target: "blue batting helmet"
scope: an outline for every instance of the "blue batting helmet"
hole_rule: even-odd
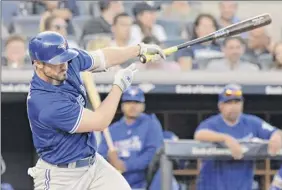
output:
[[[140,88],[131,86],[132,87],[130,87],[123,93],[122,98],[122,102],[131,101],[144,103],[145,102],[145,98],[144,93]]]
[[[242,91],[241,86],[233,84],[228,84],[230,85],[226,85],[223,90],[219,95],[218,100],[220,102],[225,102],[233,100],[237,100],[242,101],[244,100],[243,96],[243,92]]]
[[[29,53],[32,61],[37,60],[44,63],[47,63],[55,65],[65,63],[75,58],[78,54],[78,52],[72,49],[69,49],[68,43],[66,39],[61,35],[59,33],[48,31],[40,33],[29,41]]]

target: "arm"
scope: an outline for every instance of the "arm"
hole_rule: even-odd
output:
[[[82,117],[79,125],[76,131],[76,133],[81,133],[95,131],[102,131],[109,126],[116,112],[122,93],[121,89],[116,85],[114,85],[108,96],[106,98],[101,104],[94,112],[88,109],[84,108]]]
[[[100,50],[87,52],[90,54],[94,60],[95,64],[91,70],[93,72],[102,71],[107,69],[108,68],[118,65],[120,65],[129,60],[137,57],[143,54],[151,54],[155,55],[160,54],[161,57],[165,59],[165,55],[159,46],[155,45],[143,44],[141,44],[132,46],[124,47],[108,47]]]
[[[194,139],[196,140],[210,142],[214,143],[218,142],[218,143],[222,142],[229,148],[234,159],[241,159],[243,156],[243,151],[241,146],[237,140],[231,136],[227,134],[225,134],[218,132],[214,129],[214,125],[212,125],[207,122],[204,122],[200,124],[200,125],[197,129],[196,134],[195,132]]]
[[[227,135],[207,129],[203,129],[198,131],[197,131],[194,136],[194,139],[199,141],[216,142],[225,142],[225,141],[227,137]]]
[[[97,131],[102,131],[109,126],[116,112],[121,96],[122,92],[131,84],[133,78],[134,68],[134,63],[129,67],[118,71],[115,77],[114,84],[109,94],[106,98],[96,110],[92,111],[83,107],[83,106],[64,97],[53,97],[56,101],[40,112],[39,116],[39,120],[44,124],[70,133],[81,133]]]
[[[146,169],[153,158],[157,150],[157,149],[161,147],[163,143],[163,139],[162,130],[160,123],[157,121],[153,121],[151,128],[149,129],[152,129],[148,131],[148,134],[145,145],[145,148],[139,156],[134,158],[135,159],[130,159],[126,161],[125,162],[125,171],[129,171],[144,170]]]
[[[275,155],[279,152],[281,151],[282,147],[282,131],[278,130],[274,132],[271,136],[269,142],[268,150],[269,154],[274,156]]]

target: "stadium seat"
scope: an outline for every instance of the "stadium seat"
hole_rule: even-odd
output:
[[[92,16],[97,17],[101,15],[101,11],[100,10],[98,2],[99,3],[98,1],[94,1],[90,3],[89,2],[89,7],[90,13]]]
[[[78,15],[90,15],[90,9],[91,11],[90,7],[91,8],[90,6],[92,2],[86,1],[81,1],[78,3],[77,4],[79,11],[80,14]]]
[[[39,28],[40,20],[41,16],[37,15],[33,15],[35,16],[21,16],[13,17],[13,26],[15,33],[19,33],[18,34],[33,36],[39,33]]]
[[[79,16],[75,17],[71,20],[77,40],[80,40],[84,26],[86,22],[92,18],[92,16],[88,15],[82,15],[84,16]]]
[[[175,20],[161,19],[157,19],[156,23],[162,26],[166,32],[168,38],[172,38],[179,37],[181,36],[181,32],[183,28],[184,24],[182,22]]]

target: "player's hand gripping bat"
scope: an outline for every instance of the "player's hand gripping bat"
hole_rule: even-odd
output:
[[[245,32],[270,24],[272,21],[271,16],[268,14],[264,14],[257,16],[231,25],[216,31],[206,36],[190,41],[165,49],[164,50],[165,55],[169,55],[181,49],[189,47],[196,44],[200,44],[209,41],[213,41],[222,38],[224,38],[236,35]],[[154,56],[155,55],[146,54],[140,56],[140,60],[142,63],[146,63],[150,61],[151,61]]]
[[[87,91],[90,102],[93,108],[96,109],[100,106],[101,102],[101,100],[98,92],[96,88],[93,80],[93,76],[91,72],[83,72],[82,75],[83,80]],[[104,136],[109,149],[109,151],[114,151],[115,149],[110,133],[107,127],[103,132],[103,134]]]

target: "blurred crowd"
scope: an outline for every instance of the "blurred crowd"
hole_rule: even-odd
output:
[[[201,2],[191,1],[126,2],[108,0],[91,2],[71,0],[57,1],[33,0],[28,2],[8,1],[2,2],[2,66],[13,69],[20,69],[31,68],[27,48],[28,40],[39,32],[46,31],[54,31],[58,32],[67,38],[71,47],[92,50],[112,46],[121,47],[136,44],[141,42],[157,44],[164,48],[207,35],[221,28],[232,24],[241,21],[240,15],[237,15],[238,3],[234,1],[226,1],[218,2],[218,10],[220,14],[218,18],[210,14],[201,11]],[[164,60],[159,61],[152,64],[138,64],[141,70],[152,70],[157,69],[177,71],[206,70],[210,72],[239,71],[276,71],[282,69],[282,42],[277,42],[272,39],[267,28],[263,27],[240,35],[221,40],[196,45],[178,52]],[[137,59],[130,62],[138,62]],[[130,63],[124,63],[124,67]]]

